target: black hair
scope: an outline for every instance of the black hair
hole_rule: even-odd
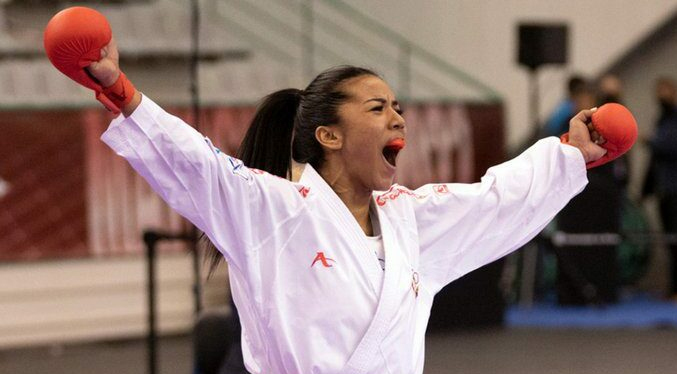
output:
[[[579,75],[573,75],[568,79],[567,86],[568,92],[571,97],[577,94],[585,91],[588,85],[587,80],[583,76]]]
[[[277,91],[265,97],[259,106],[235,157],[239,158],[248,167],[259,169],[283,178],[290,178],[291,160],[309,164],[319,171],[324,161],[324,151],[315,136],[315,131],[318,126],[336,124],[340,122],[338,111],[340,105],[348,98],[348,94],[340,87],[349,79],[367,75],[381,77],[370,69],[346,65],[341,65],[323,71],[303,90],[290,88]],[[208,243],[210,262],[210,275],[222,259],[222,256],[212,243]]]

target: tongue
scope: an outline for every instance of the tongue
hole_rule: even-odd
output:
[[[392,140],[386,144],[386,148],[387,148],[399,151],[400,150],[404,148],[406,144],[404,139],[396,139]]]

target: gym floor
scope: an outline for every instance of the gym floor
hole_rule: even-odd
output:
[[[548,330],[504,328],[488,330],[432,334],[427,340],[426,374],[614,374],[677,374],[677,329],[617,330]],[[143,374],[148,372],[146,357],[145,340],[128,340],[113,342],[58,346],[0,351],[0,373],[25,374],[51,373],[56,374],[90,373],[95,374]],[[159,367],[158,374],[192,374],[192,349],[190,336],[163,337],[158,344]]]

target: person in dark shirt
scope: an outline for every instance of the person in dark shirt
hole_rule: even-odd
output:
[[[649,141],[651,152],[651,161],[643,189],[643,196],[655,194],[659,202],[660,215],[664,232],[672,235],[677,234],[677,86],[674,80],[668,77],[661,77],[656,82],[656,96],[660,110],[653,137]],[[670,273],[669,296],[677,302],[677,243],[668,236],[670,263]]]
[[[609,72],[602,75],[597,81],[597,106],[599,107],[608,103],[616,103],[623,104],[623,85],[621,80],[618,75]],[[613,165],[611,169],[614,177],[621,188],[621,196],[627,196],[627,188],[630,178],[629,172],[631,171],[629,156],[626,154],[613,161]]]
[[[616,74],[612,73],[606,73],[597,80],[597,86],[598,106],[608,103],[622,103],[622,95],[623,87],[622,82]]]
[[[589,84],[584,77],[577,75],[572,75],[567,82],[567,90],[568,94],[567,98],[560,102],[546,122],[543,128],[543,136],[559,136],[566,132],[568,128],[569,120],[576,114],[577,103],[580,97],[586,97],[592,92]]]

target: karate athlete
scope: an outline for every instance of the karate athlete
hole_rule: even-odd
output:
[[[229,264],[230,284],[242,325],[242,349],[247,370],[257,374],[304,374],[423,373],[424,336],[434,295],[448,283],[515,250],[536,235],[567,202],[587,185],[586,164],[602,157],[607,151],[593,142],[586,124],[594,111],[583,110],[571,120],[568,145],[553,137],[540,140],[517,158],[489,169],[477,184],[432,184],[413,190],[393,184],[398,152],[406,141],[406,125],[398,102],[389,85],[371,70],[347,66],[330,69],[317,76],[305,90],[287,89],[270,94],[261,104],[242,146],[242,154],[273,173],[252,169],[213,146],[211,141],[134,89],[119,68],[117,49],[113,39],[87,69],[99,87],[97,94],[107,107],[122,110],[101,138],[147,180],[154,190],[173,208],[203,231]]]

